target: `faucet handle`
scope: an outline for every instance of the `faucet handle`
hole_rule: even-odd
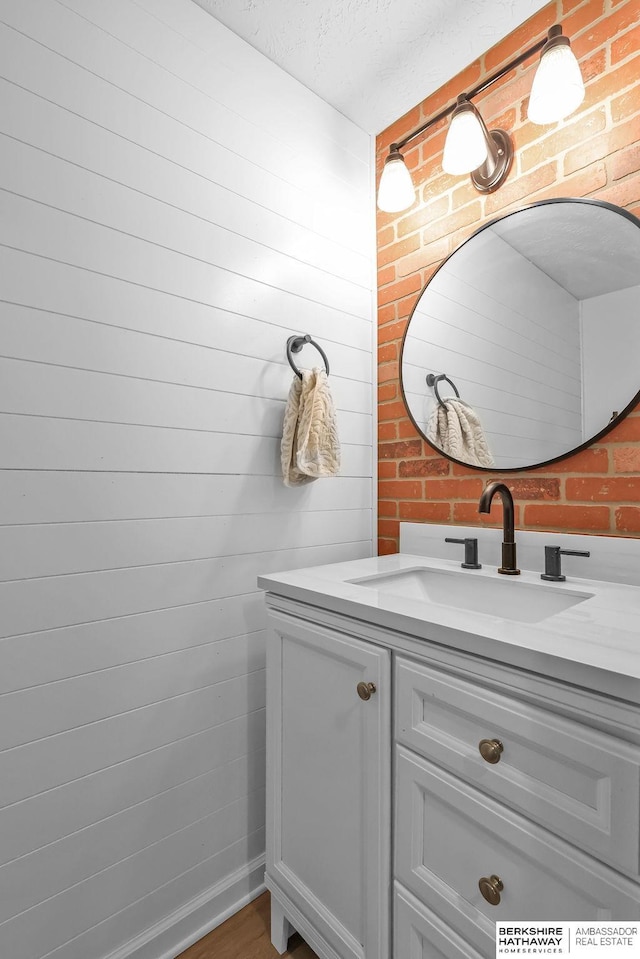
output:
[[[566,580],[566,576],[561,571],[561,555],[589,557],[591,552],[566,549],[557,546],[545,546],[545,572],[541,575],[541,579],[554,582],[561,582]]]
[[[478,569],[483,568],[478,561],[478,542],[477,538],[458,538],[446,537],[444,542],[448,543],[463,544],[465,547],[465,561],[461,563],[461,567],[467,569]]]

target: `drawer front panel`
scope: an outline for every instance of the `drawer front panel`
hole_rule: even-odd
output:
[[[640,749],[565,718],[490,690],[483,690],[447,673],[398,658],[396,674],[396,729],[398,741],[453,772],[513,808],[612,865],[634,875],[638,875],[640,842]],[[496,763],[485,762],[479,751],[480,740],[497,741],[504,747]]]
[[[436,913],[443,916],[484,955],[494,956],[494,922],[523,916],[532,921],[564,918],[574,920],[640,920],[640,885],[616,873],[412,753],[397,746],[396,843],[396,877]],[[481,895],[478,884],[482,877],[498,876],[504,885],[499,905],[490,905]]]
[[[462,941],[452,929],[399,884],[396,882],[394,892],[394,959],[482,959],[481,955],[474,950],[468,943]]]

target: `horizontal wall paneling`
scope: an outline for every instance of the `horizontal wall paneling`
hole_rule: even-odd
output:
[[[370,138],[188,0],[80,2],[69,0],[0,1],[0,273],[0,525],[4,544],[0,570],[0,939],[10,959],[123,959],[141,943],[170,942],[172,922],[180,927],[176,944],[217,918],[260,887],[264,837],[264,722],[266,626],[258,573],[365,557],[371,553],[372,466]],[[282,483],[279,446],[285,404],[293,375],[284,352],[291,333],[310,333],[328,353],[342,452],[342,475],[290,490]],[[298,358],[299,366],[319,365],[319,356],[308,346]]]

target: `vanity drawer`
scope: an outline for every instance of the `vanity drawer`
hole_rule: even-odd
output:
[[[495,921],[522,917],[535,921],[555,919],[578,920],[640,920],[640,885],[615,872],[435,766],[398,746],[397,753],[396,834],[395,854],[396,878],[486,957],[494,957]],[[498,905],[490,905],[480,893],[478,882],[482,878],[499,877],[503,885]]]
[[[396,740],[449,770],[499,800],[599,858],[635,876],[639,868],[640,832],[640,749],[594,729],[494,691],[482,689],[447,673],[399,658],[396,664]],[[487,740],[496,762],[486,761],[479,752],[480,741]],[[504,747],[501,752],[490,744],[495,740]]]
[[[394,959],[482,959],[481,955],[459,937],[451,928],[400,885],[396,881],[394,891]]]

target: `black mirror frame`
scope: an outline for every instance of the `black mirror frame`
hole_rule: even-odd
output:
[[[476,230],[443,260],[419,293],[409,316],[402,339],[399,362],[399,382],[402,399],[407,414],[418,434],[433,450],[445,459],[469,469],[485,473],[500,474],[508,474],[539,469],[564,460],[592,446],[617,426],[640,403],[640,388],[626,407],[610,420],[604,428],[580,445],[556,457],[526,466],[504,468],[476,466],[455,458],[445,453],[428,439],[414,418],[407,402],[402,375],[404,351],[407,337],[412,319],[423,294],[433,279],[455,253],[486,229],[514,214],[538,207],[561,203],[573,203],[593,206],[608,209],[622,216],[640,228],[640,219],[628,211],[611,203],[588,198],[565,198],[551,198],[531,203],[505,214],[495,217]]]

